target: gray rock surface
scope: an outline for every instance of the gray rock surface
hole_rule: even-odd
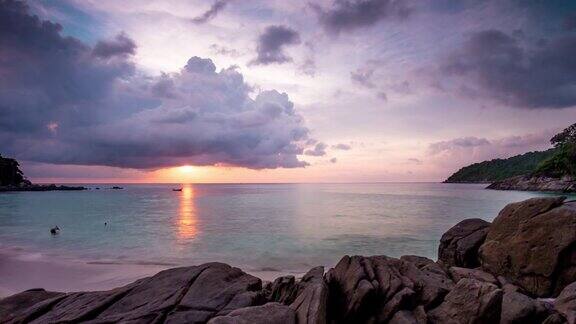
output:
[[[255,306],[243,308],[230,312],[228,315],[215,317],[208,322],[208,324],[281,324],[294,324],[299,323],[296,319],[296,314],[293,309],[285,305],[278,303],[268,303],[261,306]]]
[[[526,290],[529,294],[540,297],[555,296],[568,284],[576,280],[576,202],[563,203],[565,197],[553,197],[551,198],[535,198],[506,206],[493,221],[485,241],[480,250],[480,257],[483,270],[498,276],[502,276]]]
[[[460,267],[473,268],[480,266],[478,258],[478,250],[484,241],[486,237],[490,223],[480,219],[465,219],[454,226],[442,235],[438,251],[438,259],[441,264],[447,268],[454,266]]]
[[[569,324],[576,324],[576,282],[573,283],[565,287],[557,298],[554,303],[554,307],[564,316]]]
[[[395,313],[401,310],[411,310],[420,305],[426,308],[430,308],[441,302],[443,298],[454,285],[445,273],[438,273],[426,268],[421,261],[417,263],[421,268],[410,262],[384,256],[363,257],[359,256],[344,256],[335,268],[330,270],[325,277],[329,288],[328,315],[333,322],[340,323],[385,322],[391,320]]]
[[[40,291],[33,296],[28,291],[0,300],[0,317],[4,323],[42,323],[113,322],[156,323],[165,321],[167,323],[204,323],[214,316],[225,315],[233,310],[254,305],[260,302],[261,283],[259,279],[244,273],[239,269],[220,263],[209,263],[203,265],[165,270],[151,277],[142,279],[123,287],[104,292],[82,292],[56,295],[46,298],[46,292]],[[19,312],[5,311],[17,299],[25,307]],[[42,301],[34,303],[34,299],[43,299]]]
[[[543,176],[535,176],[526,175],[522,176],[518,176],[495,182],[489,185],[486,189],[505,190],[536,191],[563,192],[576,192],[576,179],[569,176],[565,176],[561,178],[555,178]]]
[[[473,279],[466,278],[459,281],[452,291],[446,296],[444,302],[436,308],[428,312],[428,320],[432,323],[467,323],[474,324],[497,323],[500,321],[500,315],[502,304],[502,298],[503,292],[495,285]]]

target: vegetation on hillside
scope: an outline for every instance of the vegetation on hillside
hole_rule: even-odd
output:
[[[555,155],[555,149],[551,149],[541,152],[531,152],[515,156],[505,159],[496,159],[473,164],[465,167],[461,169],[449,177],[445,182],[450,183],[456,183],[463,182],[468,183],[472,182],[485,183],[503,180],[510,177],[528,174],[534,172],[542,162],[550,158]]]
[[[18,185],[28,181],[24,177],[22,172],[19,168],[19,164],[16,160],[8,158],[3,158],[0,154],[0,186]]]
[[[567,175],[576,176],[576,123],[575,123],[558,134],[551,139],[551,143],[555,149],[555,154],[540,163],[535,172],[535,174],[553,177],[560,177]]]
[[[576,124],[574,124],[554,136],[550,141],[554,147],[546,151],[538,152],[531,152],[505,159],[496,159],[473,164],[465,167],[461,169],[449,177],[445,182],[451,183],[466,182],[493,182],[520,175],[538,175],[558,178],[567,175],[576,176]]]

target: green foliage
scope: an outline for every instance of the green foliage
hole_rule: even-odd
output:
[[[574,124],[565,129],[560,133],[554,136],[551,140],[552,145],[556,148],[555,154],[542,162],[537,168],[535,173],[538,174],[554,177],[560,177],[566,175],[576,176],[576,124]]]
[[[462,183],[477,182],[479,183],[499,181],[511,177],[520,175],[531,174],[544,161],[549,159],[555,155],[556,149],[551,149],[541,152],[531,152],[505,159],[496,159],[473,164],[465,167],[461,169],[449,177],[445,182],[452,183]]]

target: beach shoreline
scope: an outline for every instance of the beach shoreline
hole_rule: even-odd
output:
[[[191,266],[196,264],[157,263],[146,261],[121,261],[98,259],[93,260],[73,258],[65,255],[55,255],[16,246],[0,246],[0,298],[4,298],[26,290],[41,288],[50,291],[70,292],[83,291],[103,291],[123,286],[142,278],[152,276],[163,270],[184,266]],[[278,277],[289,274],[297,277],[301,274],[291,273],[274,270],[251,271],[247,269],[241,269],[248,273],[266,281],[271,281]]]

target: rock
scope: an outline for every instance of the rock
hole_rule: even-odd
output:
[[[502,276],[526,290],[529,294],[540,297],[545,297],[558,294],[568,284],[576,280],[576,202],[563,203],[565,196],[555,198],[534,198],[522,202],[510,204],[503,209],[490,226],[486,240],[480,249],[480,257],[483,270],[498,276]]]
[[[502,303],[502,290],[495,285],[473,279],[464,278],[458,282],[454,288],[445,298],[443,303],[436,308],[428,312],[428,319],[430,323],[468,323],[472,324],[495,323],[499,322]]]
[[[486,189],[505,190],[536,191],[563,192],[576,192],[576,179],[570,176],[556,177],[552,177],[540,175],[536,176],[528,175],[522,175],[505,179],[505,180],[495,182],[489,185]]]
[[[49,296],[45,291],[26,292],[0,300],[1,319],[7,323],[44,323],[111,322],[154,323],[158,322],[175,323],[204,323],[213,317],[227,314],[240,308],[258,305],[261,303],[261,280],[222,263],[209,263],[200,266],[168,269],[148,278],[144,278],[126,286],[108,291],[71,293],[67,294],[53,293]],[[21,310],[12,306],[18,300],[32,301],[23,303]],[[32,299],[40,301],[34,303]]]
[[[569,324],[576,324],[576,282],[574,282],[569,285],[565,287],[555,301],[554,304],[555,309],[562,313],[566,319]]]
[[[296,284],[294,276],[284,276],[276,279],[274,281],[271,285],[270,290],[266,298],[271,301],[278,302],[287,305],[293,302],[296,297],[299,288]]]
[[[289,307],[279,303],[268,303],[264,305],[242,308],[231,312],[225,316],[219,316],[208,321],[208,324],[279,324],[281,323],[292,324],[301,323],[296,321],[296,314],[294,310]]]
[[[177,323],[204,322],[214,316],[225,315],[233,310],[245,307],[257,305],[263,302],[263,296],[261,296],[261,280],[245,273],[237,268],[233,268],[225,264],[219,263],[212,263],[206,265],[193,281],[186,292],[170,314],[167,315],[166,323]]]
[[[491,283],[495,285],[499,285],[498,280],[491,274],[478,269],[470,269],[458,267],[450,267],[449,272],[450,276],[456,283],[462,279],[465,278],[475,279],[481,281]]]
[[[425,312],[423,306],[417,306],[413,311],[403,310],[396,312],[390,321],[389,324],[427,324],[427,317]]]
[[[328,314],[331,321],[339,323],[359,323],[371,321],[380,322],[385,322],[391,319],[396,312],[405,309],[409,310],[419,305],[430,308],[440,303],[453,286],[453,282],[447,276],[425,269],[427,266],[420,264],[421,269],[411,262],[383,256],[362,257],[358,256],[344,256],[335,268],[330,270],[325,277],[329,288]]]
[[[553,314],[547,317],[542,323],[543,324],[566,324],[567,322],[567,321],[561,314],[557,313],[553,313]]]
[[[438,252],[438,260],[447,268],[454,266],[469,268],[474,268],[479,266],[478,255],[478,250],[484,241],[490,225],[490,223],[480,219],[466,219],[455,225],[442,235]]]
[[[326,316],[328,296],[328,287],[324,280],[324,267],[316,267],[307,272],[299,283],[299,292],[296,298],[290,306],[296,313],[298,324],[326,324]]]
[[[505,291],[502,299],[501,324],[537,324],[541,323],[550,315],[548,310],[544,304],[521,293],[513,291]]]
[[[0,300],[0,319],[7,320],[24,315],[23,311],[40,302],[65,295],[64,293],[56,292],[50,292],[43,289],[32,289],[5,298]]]

